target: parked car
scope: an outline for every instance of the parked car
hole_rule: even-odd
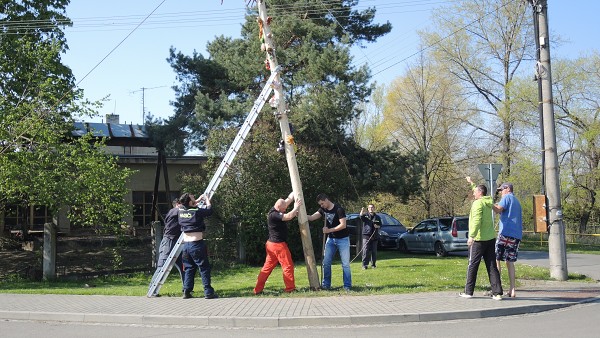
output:
[[[467,242],[468,238],[468,216],[458,216],[456,217],[444,217],[427,219],[420,222],[413,228],[401,235],[398,239],[398,249],[403,252],[419,251],[422,252],[434,252],[438,256],[446,256],[448,252],[468,250]]]
[[[378,248],[397,248],[397,238],[403,233],[407,231],[406,227],[399,221],[395,218],[386,213],[381,212],[377,212],[377,214],[381,219],[381,226],[379,230],[380,238],[378,242]],[[350,244],[355,246],[357,238],[362,238],[362,221],[360,220],[359,213],[350,213],[346,215],[347,217],[347,226],[350,232]]]

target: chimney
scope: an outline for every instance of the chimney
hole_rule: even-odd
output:
[[[119,124],[119,115],[117,114],[107,114],[105,115],[106,119],[106,123],[111,124]]]

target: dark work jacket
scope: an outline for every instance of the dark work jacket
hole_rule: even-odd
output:
[[[380,217],[376,214],[366,213],[360,217],[363,222],[363,229],[362,233],[363,237],[375,239],[379,239],[379,232],[375,225],[381,226],[381,221]]]
[[[177,238],[181,235],[181,228],[178,222],[178,218],[179,208],[172,208],[167,214],[164,219],[165,224],[164,231],[164,236],[172,239]]]
[[[190,208],[180,207],[178,214],[178,222],[181,227],[181,232],[201,232],[205,231],[204,217],[210,216],[213,212],[211,207],[199,207]]]

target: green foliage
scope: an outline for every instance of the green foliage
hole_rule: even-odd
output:
[[[69,215],[72,221],[87,226],[111,226],[116,229],[129,209],[122,199],[126,192],[125,183],[131,172],[117,168],[116,159],[103,152],[103,143],[93,141],[89,135],[74,139],[71,134],[75,116],[89,113],[94,106],[80,100],[82,93],[74,88],[74,79],[70,69],[61,63],[60,54],[67,49],[62,28],[71,23],[64,15],[64,8],[70,1],[1,1],[0,20],[8,32],[0,36],[0,161],[0,207],[10,204],[25,205],[45,205],[53,216],[60,207],[67,205],[71,207]],[[42,24],[31,25],[32,20]]]
[[[561,178],[565,184],[562,187],[566,219],[575,225],[572,230],[586,234],[588,223],[597,223],[600,216],[600,207],[597,201],[597,196],[600,191],[600,158],[598,154],[600,150],[600,120],[598,116],[598,109],[600,102],[600,81],[597,70],[600,65],[600,52],[596,51],[587,56],[583,56],[575,60],[557,60],[553,69],[553,89],[555,101],[554,110],[558,127],[557,134],[558,143],[564,151],[561,155],[566,161],[566,165],[561,165]]]

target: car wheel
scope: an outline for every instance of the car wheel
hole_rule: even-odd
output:
[[[403,253],[408,253],[408,249],[406,244],[404,240],[400,240],[398,243],[398,250]]]
[[[448,254],[443,245],[441,242],[436,242],[435,245],[434,249],[435,249],[436,256],[440,257],[444,257]]]

